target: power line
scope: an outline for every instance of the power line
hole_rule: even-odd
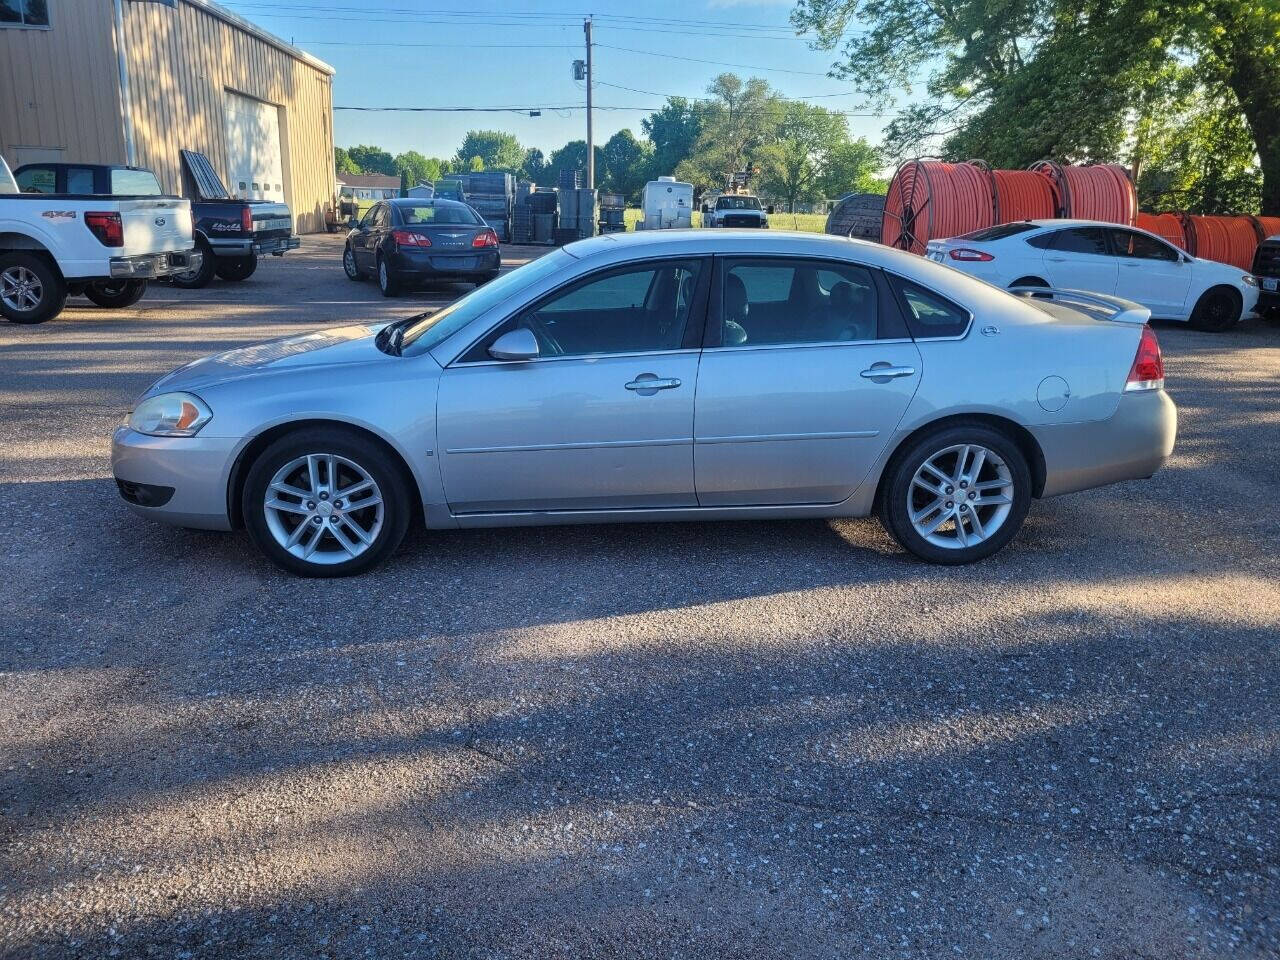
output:
[[[704,97],[693,97],[681,94],[664,93],[632,87],[600,80],[595,80],[596,84],[623,90],[671,99],[678,98],[693,102],[714,102],[714,98]],[[844,92],[807,95],[797,95],[785,94],[781,96],[786,100],[800,100],[800,101],[857,95],[860,91],[842,91]]]
[[[732,67],[740,69],[813,76],[827,77],[828,73],[821,71],[807,71],[765,66],[717,61],[625,47],[601,43],[596,43],[597,47],[643,55],[647,57],[655,57],[693,62],[712,65]]]
[[[334,105],[333,110],[360,112],[458,113],[477,112],[506,112],[523,113],[541,111],[579,111],[587,109],[583,104],[549,105],[534,105],[524,106],[364,106]],[[624,112],[628,111],[652,113],[661,110],[661,106],[644,106],[604,105],[594,104],[592,109],[599,110]],[[875,112],[830,110],[829,113],[850,117],[879,118],[897,115]],[[739,116],[764,115],[762,111],[744,111]]]

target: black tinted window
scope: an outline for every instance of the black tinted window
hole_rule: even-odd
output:
[[[728,260],[723,274],[720,343],[723,347],[872,340],[878,337],[879,304],[876,286],[867,268],[833,261],[793,260]]]
[[[19,171],[16,175],[16,180],[19,190],[24,193],[30,193],[51,194],[56,193],[56,173],[52,168],[44,167],[30,167]]]
[[[965,332],[970,320],[968,311],[946,299],[911,282],[896,277],[891,278],[906,307],[906,319],[912,337],[920,339],[961,336]]]
[[[1177,261],[1180,257],[1169,245],[1145,234],[1121,229],[1113,229],[1111,233],[1113,250],[1116,256],[1141,259]]]
[[[1108,250],[1106,236],[1106,231],[1102,228],[1074,228],[1060,231],[1053,235],[1053,241],[1052,248],[1057,251],[1096,255],[1108,255]]]
[[[963,235],[959,239],[981,242],[999,240],[1022,233],[1038,229],[1035,225],[1024,222],[1014,222],[985,228]]]
[[[1054,233],[1042,233],[1027,238],[1026,243],[1031,246],[1041,249],[1048,249],[1052,246],[1055,235]]]

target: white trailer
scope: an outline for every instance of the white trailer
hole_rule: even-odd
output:
[[[643,219],[637,223],[636,230],[692,228],[693,186],[688,183],[676,181],[674,177],[664,176],[646,184],[643,191],[642,202]]]

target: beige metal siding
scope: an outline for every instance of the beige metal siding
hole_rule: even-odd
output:
[[[300,233],[321,230],[334,190],[331,76],[323,64],[295,56],[252,32],[253,28],[230,23],[201,0],[179,0],[175,7],[154,3],[125,2],[125,31],[137,164],[154,169],[165,189],[178,193],[182,189],[179,149],[203,151],[224,179],[228,178],[225,123],[225,92],[229,90],[275,105],[279,109],[285,195]],[[64,160],[109,163],[125,162],[114,36],[112,0],[50,0],[52,30],[0,29],[0,151],[13,164],[19,147],[62,148]]]
[[[115,50],[113,40],[113,8],[111,0],[50,0],[51,30],[0,28],[0,151],[11,165],[17,163],[19,147],[61,149],[63,159],[105,163],[121,163],[124,147]]]

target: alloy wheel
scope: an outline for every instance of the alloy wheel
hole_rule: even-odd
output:
[[[0,272],[0,299],[11,309],[24,312],[36,309],[44,299],[44,288],[40,278],[32,271],[23,265],[13,265]]]
[[[926,458],[916,470],[907,491],[907,512],[915,531],[930,544],[947,549],[962,549],[974,546],[990,538],[1001,528],[1012,509],[1015,487],[1012,474],[1007,464],[995,451],[978,444],[957,444],[946,447]]]
[[[343,259],[343,266],[348,276],[354,279],[357,275],[357,270],[353,252],[349,246],[344,250]]]
[[[279,546],[294,556],[309,563],[325,565],[343,563],[363,554],[375,543],[383,527],[384,507],[382,492],[371,474],[353,460],[332,454],[316,453],[298,457],[278,468],[268,485],[264,507],[267,528]]]

